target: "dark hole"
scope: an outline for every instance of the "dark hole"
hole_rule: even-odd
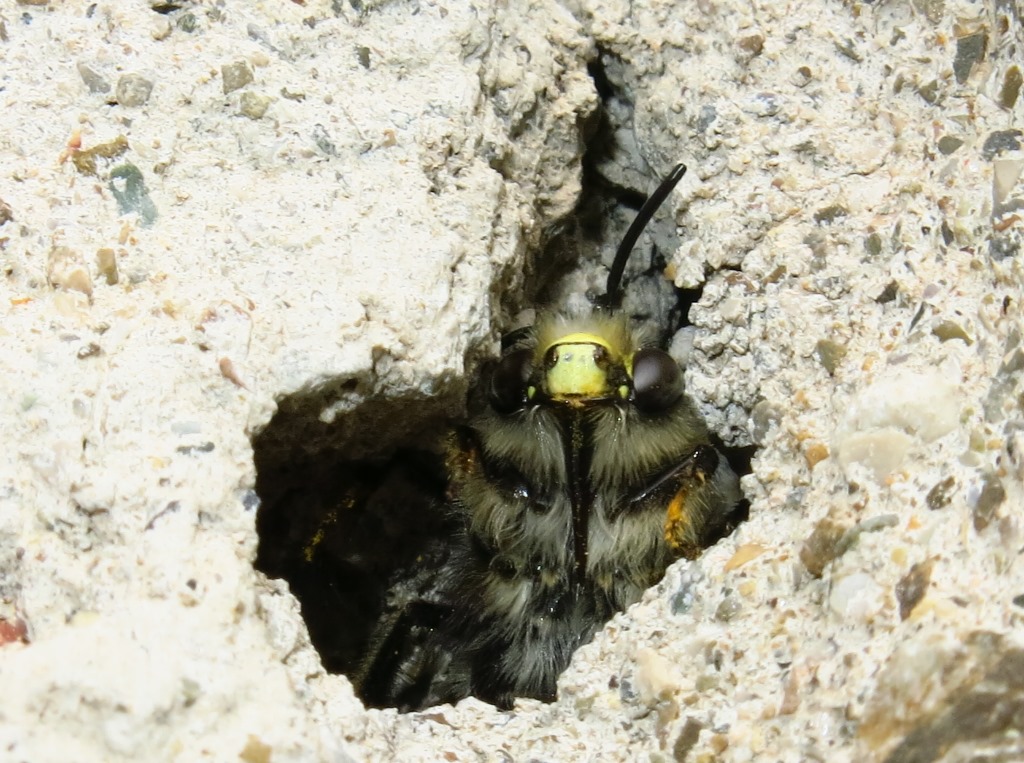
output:
[[[259,542],[256,567],[269,576],[286,580],[300,604],[313,643],[328,671],[352,675],[358,670],[375,627],[384,612],[387,594],[397,580],[419,565],[440,565],[435,555],[445,551],[438,539],[451,536],[450,520],[443,510],[444,469],[436,449],[445,430],[444,400],[369,401],[330,424],[319,420],[325,401],[354,385],[350,379],[282,400],[277,414],[253,442],[260,505],[256,521]]]

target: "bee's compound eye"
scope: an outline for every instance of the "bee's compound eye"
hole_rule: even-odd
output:
[[[500,359],[491,376],[489,399],[496,412],[507,414],[519,409],[526,403],[528,381],[532,370],[531,351],[527,349],[522,349],[507,354]]]
[[[653,413],[666,409],[678,400],[683,393],[683,379],[681,370],[676,362],[668,353],[656,348],[643,348],[635,354],[633,362],[633,377],[634,403],[642,412]]]

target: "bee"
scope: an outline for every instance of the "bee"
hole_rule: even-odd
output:
[[[615,614],[637,601],[676,558],[693,558],[724,533],[741,498],[737,476],[711,441],[711,435],[685,390],[682,370],[675,360],[617,309],[625,263],[646,223],[683,176],[686,167],[677,165],[642,207],[617,250],[602,303],[587,311],[548,313],[533,326],[505,337],[501,356],[481,378],[479,411],[448,435],[444,459],[448,477],[446,500],[457,530],[438,570],[417,569],[395,586],[354,681],[366,704],[414,710],[473,696],[507,709],[518,696],[554,700],[557,679],[578,647],[586,643]]]

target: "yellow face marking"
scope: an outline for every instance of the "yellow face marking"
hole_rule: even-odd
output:
[[[589,341],[559,341],[548,348],[548,352],[555,352],[554,362],[547,371],[547,392],[555,400],[588,399],[607,397],[610,391],[606,368],[600,366],[595,357],[599,348],[605,345]]]
[[[579,407],[590,401],[610,398],[616,395],[625,400],[631,391],[627,385],[615,387],[609,382],[609,369],[614,366],[622,366],[628,375],[632,374],[632,352],[624,354],[621,344],[600,334],[580,331],[560,335],[540,347],[540,353],[547,358],[546,390],[551,399]]]

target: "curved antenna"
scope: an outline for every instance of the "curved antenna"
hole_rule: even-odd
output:
[[[627,261],[637,240],[654,213],[660,206],[686,173],[687,167],[681,163],[675,166],[643,205],[628,230],[618,248],[611,268],[609,272],[605,295],[600,299],[600,303],[607,307],[618,307],[622,299],[621,281]]]

